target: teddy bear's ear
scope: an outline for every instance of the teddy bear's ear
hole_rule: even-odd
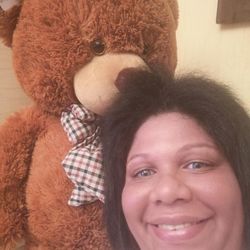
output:
[[[23,0],[0,0],[0,38],[6,46],[7,46],[11,47],[12,43],[12,39],[13,35],[18,19],[20,13]]]

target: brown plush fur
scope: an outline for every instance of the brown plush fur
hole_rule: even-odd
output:
[[[98,202],[78,207],[69,207],[67,203],[73,187],[72,183],[66,176],[61,163],[67,153],[72,146],[68,140],[60,124],[59,116],[62,110],[72,103],[77,103],[73,87],[73,79],[76,72],[93,59],[94,55],[90,49],[89,43],[97,38],[101,38],[105,41],[106,47],[105,53],[132,53],[138,55],[151,67],[157,64],[173,72],[176,66],[176,50],[175,33],[178,15],[176,1],[158,0],[60,0],[24,0],[18,21],[12,16],[17,17],[20,9],[14,7],[8,14],[0,13],[0,35],[7,45],[13,45],[14,66],[20,83],[26,92],[35,101],[35,106],[18,113],[7,120],[0,128],[0,244],[6,249],[12,249],[18,240],[25,239],[26,243],[26,249],[57,250],[90,249],[108,249],[109,245],[107,241],[102,223],[102,204]]]
[[[12,36],[16,26],[21,9],[21,3],[19,6],[15,6],[9,10],[7,11],[0,10],[0,37],[2,38],[3,42],[6,46],[11,47],[12,43]]]

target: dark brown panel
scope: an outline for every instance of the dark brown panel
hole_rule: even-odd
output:
[[[217,17],[215,22],[223,24],[227,23],[231,23],[246,22],[250,21],[250,0],[218,0]]]

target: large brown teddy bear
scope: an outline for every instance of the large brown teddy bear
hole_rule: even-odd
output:
[[[102,221],[102,188],[100,183],[100,192],[95,194],[85,191],[82,198],[81,181],[75,183],[63,164],[71,160],[66,158],[76,145],[76,141],[69,137],[70,132],[63,127],[62,114],[70,116],[69,112],[88,112],[88,118],[94,131],[98,133],[94,118],[98,118],[112,101],[118,92],[116,84],[117,77],[124,80],[122,73],[125,68],[143,67],[152,70],[160,66],[174,73],[176,65],[176,44],[175,35],[177,23],[177,5],[176,0],[23,0],[16,6],[11,5],[15,0],[2,0],[10,5],[0,11],[0,36],[5,44],[12,47],[14,67],[18,79],[25,92],[34,100],[34,105],[13,115],[0,126],[0,246],[4,249],[14,249],[18,242],[23,241],[25,245],[24,249],[54,250],[93,249],[109,249]],[[98,138],[89,142],[97,145],[96,152],[100,164]],[[79,151],[87,145],[81,137]],[[79,200],[73,197],[76,190],[80,191]],[[65,121],[67,127],[67,117]]]

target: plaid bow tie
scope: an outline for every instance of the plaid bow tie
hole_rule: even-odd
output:
[[[62,112],[61,121],[63,127],[69,139],[74,145],[62,162],[62,164],[67,175],[75,185],[70,198],[68,204],[72,206],[77,206],[88,203],[93,202],[98,199],[104,202],[102,161],[101,146],[99,136],[100,130],[96,123],[97,115],[96,115],[83,107],[73,103],[66,112]]]

